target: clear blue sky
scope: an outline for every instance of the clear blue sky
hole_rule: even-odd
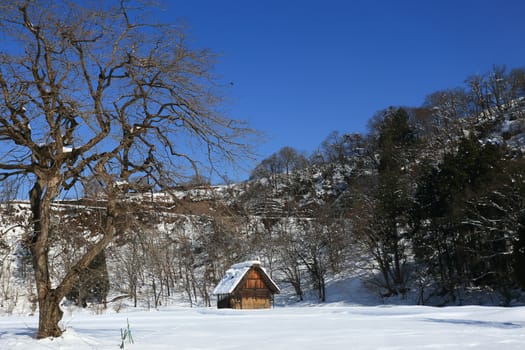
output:
[[[229,110],[232,117],[248,121],[252,127],[266,133],[268,140],[258,148],[261,160],[287,145],[306,152],[314,151],[332,130],[344,132],[365,132],[368,119],[377,111],[392,105],[420,106],[427,95],[437,90],[461,86],[468,76],[488,72],[494,64],[504,64],[511,68],[525,66],[525,1],[447,0],[436,1],[338,0],[166,0],[166,16],[186,21],[194,46],[209,48],[221,55],[216,71],[225,82],[233,82]]]

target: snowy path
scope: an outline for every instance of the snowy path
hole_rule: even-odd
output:
[[[244,311],[207,309],[171,308],[151,312],[131,310],[127,312],[93,315],[86,312],[78,312],[64,317],[64,323],[68,330],[60,339],[35,341],[31,337],[35,330],[37,318],[28,316],[10,316],[0,317],[0,350],[21,349],[42,350],[56,349],[65,350],[118,349],[120,342],[120,328],[125,328],[128,318],[136,344],[125,344],[125,349],[214,349],[218,350],[249,349],[295,350],[320,349],[380,349],[385,350],[404,349],[525,349],[525,307],[505,308],[475,306],[438,308],[411,306],[357,307],[326,306],[322,307],[280,308],[265,310]]]

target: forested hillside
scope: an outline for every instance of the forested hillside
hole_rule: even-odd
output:
[[[327,281],[359,276],[369,288],[370,293],[386,298],[394,296],[416,303],[435,305],[489,302],[507,305],[523,302],[525,280],[525,70],[496,67],[488,74],[467,78],[465,86],[432,93],[420,107],[390,107],[371,117],[367,134],[333,131],[312,155],[286,146],[261,162],[246,182],[221,186],[194,184],[157,193],[150,188],[123,193],[119,198],[117,239],[82,274],[68,299],[82,305],[110,300],[115,308],[123,300],[153,307],[170,303],[182,296],[191,303],[211,305],[213,288],[231,264],[247,259],[260,259],[276,281],[296,295],[297,301],[313,294],[321,303],[327,299]],[[8,186],[4,183],[1,230],[1,310],[12,311],[35,303],[24,232],[30,229],[28,203],[12,200]],[[53,205],[52,240],[52,275],[59,280],[69,264],[89,247],[104,220],[106,199],[95,187],[78,200],[57,202]]]
[[[345,261],[372,267],[377,292],[386,296],[416,293],[419,303],[464,303],[474,292],[494,296],[506,305],[521,296],[524,278],[524,173],[525,127],[524,70],[518,69],[507,72],[504,67],[495,67],[488,74],[467,78],[465,87],[436,92],[430,95],[421,107],[392,107],[378,112],[370,121],[368,134],[348,134],[333,132],[305,164],[301,156],[290,162],[291,150],[286,148],[262,162],[253,173],[253,178],[270,179],[266,187],[281,200],[283,210],[295,217],[305,215],[300,209],[308,209],[307,215],[324,224],[325,235],[318,256],[306,260],[320,265],[312,271],[339,272],[332,263],[333,257],[346,251],[360,252],[359,259],[343,254]],[[289,164],[297,164],[297,171],[290,174]],[[281,190],[282,182],[293,184],[285,191]],[[347,224],[338,227],[332,225],[342,221]],[[334,250],[333,242],[342,242]],[[266,196],[276,203],[275,196]]]

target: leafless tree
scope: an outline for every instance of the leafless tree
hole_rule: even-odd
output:
[[[294,171],[297,171],[306,167],[308,162],[305,156],[300,152],[291,147],[286,146],[282,148],[277,152],[262,160],[260,164],[256,166],[251,175],[251,179],[266,178],[274,185],[276,185],[278,176],[282,174],[288,176]]]
[[[295,220],[288,218],[282,218],[277,224],[277,236],[276,240],[278,260],[277,269],[282,275],[281,282],[288,283],[293,287],[298,301],[302,301],[304,296],[304,285],[303,283],[305,271],[306,272],[301,259],[300,252],[303,248],[299,239],[297,239],[295,230]]]
[[[24,175],[31,184],[29,194],[33,227],[26,240],[32,255],[39,306],[38,339],[62,334],[59,324],[62,314],[59,302],[72,288],[79,275],[104,248],[125,230],[118,227],[125,215],[120,205],[138,178],[147,176],[157,187],[165,187],[197,172],[200,165],[206,162],[232,160],[247,153],[246,136],[249,130],[241,123],[222,116],[216,107],[220,100],[218,87],[211,73],[214,57],[209,51],[189,49],[183,29],[172,25],[147,25],[141,15],[148,12],[138,4],[126,1],[84,5],[71,1],[52,2],[24,0],[0,3],[0,34],[5,45],[0,50],[0,180]],[[52,284],[49,268],[49,249],[51,205],[65,191],[75,187],[86,177],[94,177],[104,191],[105,203],[105,217],[99,228],[94,242],[85,247],[82,255],[65,273],[60,282]]]

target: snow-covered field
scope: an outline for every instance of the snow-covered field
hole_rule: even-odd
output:
[[[194,308],[172,307],[154,311],[127,310],[119,313],[109,312],[99,315],[84,311],[66,312],[63,322],[67,330],[61,338],[40,340],[33,339],[37,322],[37,316],[0,316],[0,350],[20,349],[42,350],[57,349],[66,350],[119,349],[121,341],[120,330],[126,328],[128,319],[135,344],[124,343],[124,349],[230,349],[298,350],[313,349],[476,349],[525,349],[525,307],[506,308],[473,306],[436,308],[417,306],[381,306],[373,307],[332,305],[308,307],[279,307],[268,310],[219,310],[212,308]]]

